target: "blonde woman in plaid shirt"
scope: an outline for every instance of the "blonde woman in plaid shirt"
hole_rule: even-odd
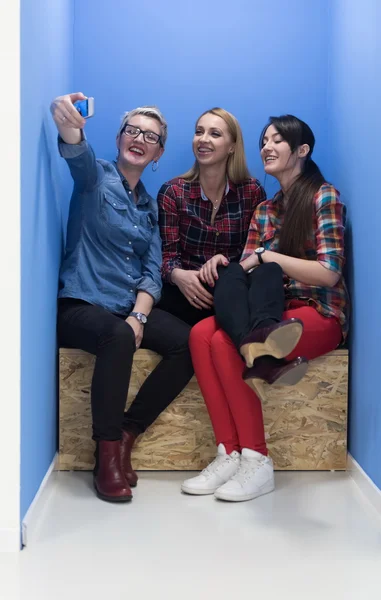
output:
[[[185,481],[182,490],[192,494],[214,494],[216,498],[231,501],[249,500],[274,490],[273,463],[267,455],[261,402],[247,384],[259,378],[270,383],[294,385],[306,372],[308,361],[335,349],[346,337],[348,297],[343,277],[345,209],[335,188],[326,182],[318,167],[311,157],[315,142],[314,135],[308,125],[292,115],[271,118],[261,134],[260,145],[265,171],[279,181],[281,189],[272,200],[263,201],[254,211],[245,248],[240,263],[226,265],[226,256],[215,256],[201,269],[200,280],[214,287],[215,317],[207,318],[191,330],[190,345],[194,367],[212,422],[218,447],[217,457],[199,476]]]
[[[219,253],[227,257],[226,263],[239,262],[246,240],[251,217],[256,206],[266,198],[265,192],[257,179],[251,177],[247,167],[242,132],[238,121],[232,114],[221,108],[216,107],[205,112],[197,119],[192,147],[196,159],[192,168],[184,174],[162,185],[158,196],[160,232],[163,245],[163,261],[162,266],[163,288],[159,308],[170,313],[191,325],[214,314],[212,290],[200,280],[200,269],[210,259]]]

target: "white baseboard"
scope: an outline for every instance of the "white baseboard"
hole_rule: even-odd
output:
[[[23,546],[26,546],[32,537],[35,530],[36,530],[43,508],[45,502],[54,483],[54,470],[58,456],[57,452],[47,472],[44,477],[38,490],[22,522],[22,535],[21,540]]]
[[[8,553],[19,552],[21,548],[20,532],[19,529],[0,529],[0,552]]]
[[[350,473],[352,478],[368,501],[376,510],[381,518],[381,491],[370,478],[362,468],[352,456],[348,453],[347,464],[347,469]]]

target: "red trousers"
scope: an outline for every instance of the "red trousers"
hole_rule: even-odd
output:
[[[245,447],[267,455],[261,400],[241,378],[245,364],[229,337],[218,325],[214,316],[201,321],[192,328],[190,336],[190,346],[195,373],[208,410],[214,431],[217,444],[223,443],[228,453]],[[284,320],[293,317],[301,319],[304,325],[303,334],[297,346],[286,359],[291,360],[298,356],[303,356],[311,360],[335,349],[340,344],[342,335],[340,324],[336,319],[324,317],[311,306],[304,306],[287,310],[283,316]]]

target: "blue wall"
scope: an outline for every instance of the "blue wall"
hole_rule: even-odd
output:
[[[55,334],[57,281],[63,241],[63,222],[66,218],[71,186],[65,165],[59,163],[56,148],[56,130],[49,114],[49,102],[57,95],[70,91],[72,87],[73,51],[73,0],[21,0],[21,234],[22,238],[21,261],[22,340],[21,375],[21,519],[24,516],[55,454],[57,445],[56,347]]]
[[[380,39],[381,7],[379,0],[369,0],[360,3],[356,0],[334,0],[332,22],[333,26],[332,79],[331,87],[332,109],[331,117],[333,150],[334,180],[349,208],[352,250],[349,256],[349,279],[351,286],[353,310],[351,333],[351,376],[349,449],[351,453],[376,484],[381,488],[381,389],[380,368],[381,300],[380,235],[379,228],[381,221],[380,186],[380,155],[379,148],[381,137],[380,113],[381,107],[381,43]]]
[[[323,169],[330,165],[327,123],[327,68],[329,32],[326,25],[329,0],[311,3],[304,0],[274,0],[268,3],[261,0],[238,0],[232,4],[230,0],[194,0],[188,3],[175,0],[127,2],[123,0],[83,0],[75,3],[75,52],[74,89],[95,97],[97,115],[88,125],[88,135],[98,155],[110,159],[115,156],[115,135],[123,111],[145,104],[157,103],[169,120],[169,138],[166,152],[157,173],[147,172],[143,178],[151,193],[156,193],[161,183],[181,173],[192,164],[191,142],[196,118],[206,109],[219,105],[234,113],[242,124],[250,167],[256,176],[263,177],[258,151],[259,133],[270,114],[294,113],[307,121],[315,130],[318,140],[316,156]],[[266,186],[269,194],[275,187],[269,179]]]
[[[357,249],[353,259],[350,249],[348,264],[353,302],[350,426],[350,451],[369,475],[381,488],[381,384],[377,374],[378,360],[377,338],[381,323],[378,298],[381,285],[371,275],[379,272],[377,235],[371,236],[370,222],[376,222],[381,210],[377,200],[376,179],[379,170],[378,143],[380,99],[380,45],[377,28],[381,20],[379,1],[327,0],[311,3],[300,0],[274,0],[269,3],[258,0],[236,0],[233,11],[230,0],[195,0],[187,6],[176,1],[156,2],[145,0],[135,3],[118,0],[83,0],[75,3],[75,49],[74,88],[95,97],[97,115],[88,125],[88,135],[98,154],[110,159],[115,155],[115,136],[120,116],[125,110],[147,103],[157,103],[169,120],[169,142],[158,172],[143,175],[149,191],[154,194],[162,182],[182,172],[192,163],[191,142],[195,118],[208,107],[219,105],[233,112],[242,124],[250,169],[263,180],[257,145],[259,133],[269,114],[293,113],[307,121],[314,130],[317,140],[315,158],[325,174],[341,191],[349,209],[349,242]],[[275,183],[267,179],[266,188],[269,195],[275,190]]]
[[[381,22],[379,0],[369,0],[360,6],[356,0],[321,0],[312,4],[301,0],[273,0],[270,4],[261,0],[236,0],[233,9],[229,0],[195,0],[187,6],[174,0],[165,2],[113,0],[21,0],[22,70],[22,408],[21,517],[26,512],[56,451],[56,352],[55,331],[57,279],[71,186],[66,167],[56,153],[54,127],[48,110],[52,97],[70,91],[81,91],[96,98],[96,117],[88,122],[87,133],[98,155],[110,159],[115,156],[115,134],[123,111],[147,103],[158,104],[169,120],[169,142],[158,173],[146,172],[144,179],[150,192],[155,194],[162,182],[187,169],[193,161],[191,143],[195,118],[206,109],[218,104],[234,113],[242,124],[250,169],[264,180],[258,153],[258,134],[269,115],[290,112],[308,121],[317,136],[316,159],[328,178],[341,189],[348,206],[356,254],[349,262],[354,300],[350,426],[350,452],[381,488],[381,384],[377,375],[378,357],[377,339],[381,324],[378,298],[381,285],[372,275],[379,272],[377,237],[370,227],[380,214],[376,186],[379,122],[374,117],[381,105],[379,74],[381,69],[377,24]],[[269,195],[275,190],[275,184],[268,179],[266,186]]]

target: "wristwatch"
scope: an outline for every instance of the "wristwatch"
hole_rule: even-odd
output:
[[[254,251],[258,258],[260,264],[264,264],[262,256],[265,251],[265,248],[263,247],[258,247],[260,248],[256,248],[255,251]]]
[[[129,316],[131,316],[135,318],[143,325],[145,325],[147,322],[147,317],[144,313],[138,312],[131,312]]]

